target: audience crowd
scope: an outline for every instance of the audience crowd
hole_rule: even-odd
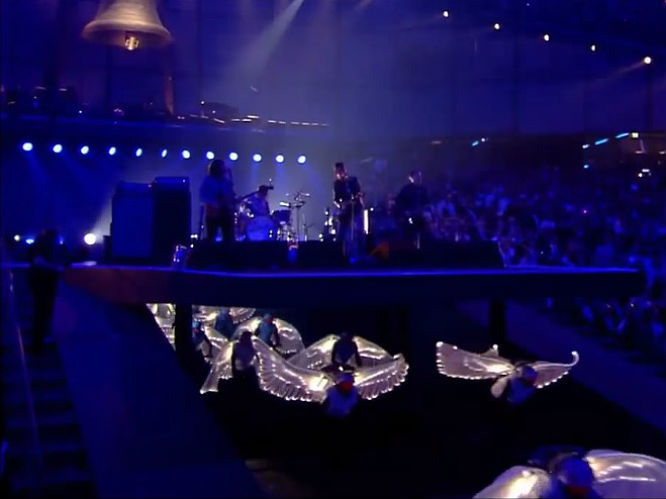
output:
[[[568,300],[548,301],[548,307],[569,319],[594,326],[597,331],[615,337],[627,346],[637,348],[647,356],[662,360],[666,357],[666,336],[664,332],[666,292],[666,194],[663,162],[650,168],[626,167],[620,168],[582,169],[578,172],[564,171],[558,167],[546,166],[530,172],[518,171],[513,174],[506,171],[490,180],[451,181],[440,184],[423,181],[429,192],[430,205],[427,217],[430,236],[435,239],[457,241],[496,240],[506,265],[542,265],[608,267],[631,267],[641,269],[646,275],[647,285],[642,295],[623,299],[585,300],[572,298]],[[381,225],[394,206],[392,198],[388,198],[377,207],[377,219]]]

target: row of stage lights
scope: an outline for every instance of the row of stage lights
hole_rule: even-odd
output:
[[[26,152],[31,152],[34,148],[33,142],[22,142],[21,149]],[[65,150],[62,144],[56,142],[51,149],[54,154],[59,154]],[[92,151],[88,145],[84,145],[79,148],[80,155],[87,155]],[[186,160],[190,159],[192,155],[188,149],[184,149],[180,151],[181,157]],[[240,157],[238,153],[232,151],[227,156],[229,160],[233,162],[237,161]],[[257,163],[262,162],[263,156],[257,152],[252,155],[252,162]],[[282,154],[277,154],[274,159],[277,164],[284,164],[286,157]],[[115,146],[110,146],[107,151],[109,156],[113,156],[117,154],[118,150]],[[214,151],[207,151],[204,156],[208,160],[212,160],[216,158]],[[305,155],[299,155],[296,160],[298,164],[304,164],[308,161]],[[135,148],[134,154],[137,158],[143,156],[144,152],[143,148]],[[168,155],[168,149],[161,149],[159,156],[165,159]]]
[[[91,246],[95,245],[100,239],[96,234],[91,232],[92,233],[86,233],[83,238],[83,241],[86,245]],[[22,241],[28,245],[33,245],[35,242],[35,238],[32,236],[27,236],[23,237],[19,234],[15,234],[13,237],[14,242],[19,243]],[[64,244],[64,239],[60,236],[59,242],[61,245]]]
[[[545,33],[541,36],[544,42],[551,42],[551,36],[549,33]],[[643,63],[647,65],[652,64],[652,57],[646,55],[643,59]],[[596,52],[599,48],[596,43],[591,43],[588,49],[592,52]],[[447,19],[451,17],[451,13],[448,9],[441,12],[443,17]],[[498,21],[493,24],[493,29],[496,31],[500,31],[502,26]]]

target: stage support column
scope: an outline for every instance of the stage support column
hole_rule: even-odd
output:
[[[489,303],[489,328],[490,337],[493,344],[502,345],[506,343],[507,339],[506,314],[506,302],[499,300],[494,300]]]
[[[192,323],[193,317],[191,304],[175,304],[174,339],[176,352],[180,360],[186,362],[193,350],[192,338]]]

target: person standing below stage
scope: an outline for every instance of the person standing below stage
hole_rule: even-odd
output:
[[[421,239],[430,235],[428,204],[429,204],[429,198],[426,188],[422,185],[423,179],[421,170],[412,170],[409,175],[409,183],[402,187],[396,199],[396,213],[405,238],[411,240],[416,240],[418,245]]]
[[[63,268],[69,264],[63,245],[59,244],[59,233],[54,229],[44,229],[37,237],[29,252],[30,264],[28,270],[28,284],[33,300],[32,352],[38,353],[42,351],[46,339],[50,334],[59,279]]]
[[[246,205],[251,213],[255,217],[266,217],[270,216],[270,211],[269,204],[267,200],[267,197],[270,187],[266,185],[261,185],[257,191],[249,197],[250,198],[246,201]]]
[[[343,247],[346,254],[353,253],[352,248],[358,248],[362,233],[360,227],[362,218],[363,206],[361,188],[357,178],[347,174],[344,163],[337,162],[334,169],[336,178],[334,185],[334,203],[338,209],[337,232],[337,240],[343,242]]]
[[[231,242],[235,241],[234,230],[234,210],[235,196],[231,172],[221,159],[213,159],[208,168],[208,172],[200,188],[200,199],[204,206],[206,237],[210,240],[215,240],[218,228],[221,228],[224,242]]]

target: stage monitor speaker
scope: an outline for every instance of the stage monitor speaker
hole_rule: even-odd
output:
[[[389,247],[387,260],[385,260],[386,265],[393,267],[416,267],[454,269],[501,268],[505,265],[497,243],[489,241],[468,242],[433,241],[423,244],[421,249],[395,245]]]
[[[301,268],[320,268],[341,267],[345,265],[346,261],[343,254],[341,243],[329,241],[325,242],[317,241],[308,241],[299,243],[297,257],[297,265]]]
[[[194,247],[188,259],[187,267],[202,270],[264,270],[284,268],[288,266],[288,244],[282,241],[242,242],[231,243],[206,241],[199,241]]]

